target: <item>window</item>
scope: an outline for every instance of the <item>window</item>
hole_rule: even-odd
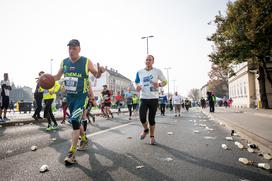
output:
[[[241,82],[240,85],[240,96],[243,97],[243,86]]]
[[[247,96],[247,85],[245,81],[244,83],[244,94],[246,98]]]

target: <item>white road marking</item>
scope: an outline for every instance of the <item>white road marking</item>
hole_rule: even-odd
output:
[[[85,135],[89,138],[93,136],[105,133],[110,131],[113,130],[128,126],[135,123],[136,122],[132,122],[130,123],[129,123],[121,125],[114,127],[104,130],[100,131],[99,131],[91,134]]]

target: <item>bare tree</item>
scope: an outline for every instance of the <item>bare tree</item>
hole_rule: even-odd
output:
[[[200,90],[195,88],[194,88],[190,90],[188,96],[190,98],[194,101],[196,101],[200,99]]]

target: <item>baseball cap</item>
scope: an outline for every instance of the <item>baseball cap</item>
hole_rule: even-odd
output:
[[[80,42],[76,39],[72,39],[72,41],[71,39],[67,45],[68,46],[80,46]]]

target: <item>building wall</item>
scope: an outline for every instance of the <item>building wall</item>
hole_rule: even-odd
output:
[[[207,97],[208,85],[207,84],[205,85],[200,89],[201,91],[201,97],[204,97],[202,98],[207,99]]]
[[[112,91],[114,95],[119,91],[122,92],[122,91],[124,92],[128,89],[126,88],[132,85],[132,84],[130,80],[116,76],[111,75],[110,73],[106,71],[99,79],[97,79],[92,76],[90,77],[92,84],[92,88],[95,96],[99,97],[101,94],[103,87],[103,85],[107,85],[109,90],[113,90]]]
[[[255,89],[252,87],[252,83],[254,82],[254,77],[250,77],[247,71],[247,65],[243,63],[244,64],[239,65],[233,69],[236,73],[236,76],[231,77],[229,80],[229,97],[232,98],[233,102],[233,107],[247,107],[247,108],[251,107],[250,98],[254,92],[251,90]]]
[[[243,63],[234,67],[234,72],[237,74],[229,79],[229,90],[230,96],[233,100],[233,106],[236,107],[240,107],[255,108],[260,100],[259,86],[258,75],[256,72],[252,72],[248,70],[248,68],[247,63]],[[270,109],[271,107],[272,109],[272,88],[267,78],[266,80],[266,90]],[[268,67],[272,67],[271,63]],[[272,77],[272,72],[270,72],[270,73]]]

